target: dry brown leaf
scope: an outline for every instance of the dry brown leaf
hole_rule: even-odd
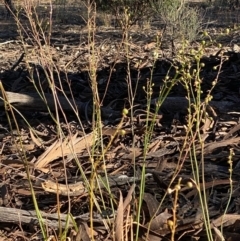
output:
[[[202,130],[204,134],[212,127],[213,122],[211,118],[206,118],[204,123],[202,127],[201,126],[201,130]]]
[[[58,158],[66,156],[75,153],[73,154],[78,154],[82,152],[83,152],[83,150],[88,148],[93,144],[94,136],[94,132],[92,132],[82,137],[77,138],[77,134],[71,137],[67,137],[64,141],[60,140],[55,141],[44,153],[40,156],[35,164],[35,168],[41,168],[46,167],[49,163]],[[112,128],[113,129],[105,128],[107,129],[103,129],[103,134],[106,135],[111,135],[116,132],[116,129]]]
[[[148,193],[144,193],[143,200],[146,202],[148,209],[150,217],[153,217],[156,213],[158,209],[159,205],[159,203],[152,194]]]
[[[223,215],[212,221],[211,223],[213,227],[218,227],[222,225],[223,227],[227,227],[234,224],[237,220],[240,220],[240,215],[238,214],[227,214]]]
[[[54,149],[55,151],[56,147],[55,147],[59,142],[57,139],[51,146],[47,148],[45,152],[41,155],[39,156],[38,160],[35,164],[35,167],[38,168],[45,167],[48,162],[46,159],[48,158],[49,160],[48,156],[50,152],[50,155],[52,151],[53,153],[52,149]]]
[[[143,49],[144,47],[144,50],[150,50],[156,48],[156,43],[154,42],[150,42],[152,43],[149,43],[145,45],[144,45]]]
[[[162,235],[161,235],[158,233],[154,231],[147,229],[149,228],[144,226],[140,224],[138,225],[139,227],[140,232],[142,235],[138,237],[142,239],[138,239],[140,240],[144,240],[155,241],[160,241],[162,240],[166,241],[170,241],[170,240]],[[138,224],[134,223],[133,224],[134,227]]]
[[[232,136],[234,133],[240,130],[240,124],[236,124],[233,128],[230,129],[228,133],[224,136],[223,140],[225,140]]]
[[[133,147],[135,148],[131,148],[127,149],[129,150],[129,153],[123,154],[124,155],[120,158],[124,159],[131,160],[136,160],[134,159],[138,157],[142,154],[142,150],[141,148]]]
[[[89,241],[91,240],[89,236],[89,231],[88,233],[89,228],[86,222],[82,221],[76,220],[78,225],[78,230],[77,234],[75,238],[76,241],[80,240],[83,241]]]
[[[201,182],[200,186],[200,190],[203,190],[203,188],[207,189],[212,188],[219,185],[226,185],[230,184],[230,180],[228,179],[220,179],[218,180],[212,180],[214,181],[204,183],[204,186]],[[191,190],[191,191],[184,196],[187,198],[189,198],[193,196],[198,192],[196,188],[195,187],[192,191],[191,189],[193,188],[191,187],[183,187],[181,190],[182,192],[187,190]],[[237,182],[235,181],[233,181],[233,184]],[[191,182],[194,183],[194,181]]]
[[[36,138],[31,129],[29,129],[31,138],[32,140],[35,144],[35,145],[39,147],[43,145],[42,144],[38,139],[39,138]]]
[[[167,209],[162,213],[156,216],[155,216],[157,212],[159,207],[159,203],[155,198],[154,196],[149,193],[144,193],[144,197],[143,198],[147,205],[150,217],[154,217],[150,222],[150,230],[154,231],[155,230],[161,230],[166,225],[167,221],[172,215],[168,213],[168,211]],[[149,227],[149,223],[144,226]]]
[[[167,208],[166,210],[158,215],[151,221],[150,225],[150,229],[153,231],[157,230],[161,230],[165,228],[167,224],[167,220],[172,217],[172,214],[169,214]]]
[[[35,168],[40,168],[44,167],[51,162],[56,159],[73,153],[77,154],[80,153],[91,145],[93,140],[93,133],[91,133],[83,137],[77,138],[77,134],[76,134],[71,138],[72,137],[65,138],[67,139],[63,141],[59,140],[55,142],[39,157],[37,162],[35,164]]]
[[[162,140],[157,140],[159,139],[155,140],[151,143],[149,145],[149,150],[147,151],[151,152],[154,152],[158,149],[161,144]]]
[[[116,127],[110,127],[112,128],[106,127],[108,128],[105,128],[102,130],[104,135],[114,136],[115,135],[119,132],[119,129]],[[132,132],[132,130],[130,129],[124,129],[126,135],[127,134],[131,134]]]
[[[210,153],[216,149],[222,147],[227,147],[225,146],[236,144],[240,142],[240,137],[235,137],[237,138],[233,138],[229,139],[216,142],[209,143],[205,145],[204,152],[205,155]]]
[[[35,145],[33,144],[27,144],[19,145],[18,144],[8,147],[9,151],[13,152],[11,153],[20,152],[18,151],[23,149],[23,151],[31,151],[35,149]]]
[[[220,230],[216,227],[213,227],[213,229],[215,233],[216,237],[215,235],[215,241],[225,241],[225,239],[223,235]]]
[[[132,199],[132,195],[135,189],[136,185],[137,184],[133,184],[128,192],[127,196],[124,201],[123,206],[123,211],[125,211],[127,207],[130,203]]]
[[[124,211],[123,206],[123,199],[121,191],[120,192],[120,196],[119,203],[118,207],[117,212],[115,223],[115,237],[116,241],[122,241],[123,239],[123,215]]]

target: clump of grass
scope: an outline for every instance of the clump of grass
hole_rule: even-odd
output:
[[[97,8],[98,9],[107,13],[109,13],[115,17],[117,25],[119,26],[123,29],[129,28],[133,25],[137,23],[137,21],[141,20],[145,17],[144,16],[148,14],[150,10],[150,5],[149,0],[118,0],[120,1],[112,0],[96,0],[96,4]]]
[[[197,36],[201,29],[202,19],[200,11],[198,9],[190,7],[184,0],[159,0],[155,1],[152,1],[152,7],[154,11],[164,24],[164,28],[167,34],[167,38],[169,38],[172,46],[172,53],[174,54],[176,51],[176,43],[185,40],[191,41],[195,40]]]

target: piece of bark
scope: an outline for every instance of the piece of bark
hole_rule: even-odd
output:
[[[37,215],[35,211],[28,211],[19,209],[3,207],[0,207],[0,218],[1,222],[9,223],[13,223],[23,225],[34,225],[39,226],[39,221],[37,217]],[[41,213],[43,223],[47,226],[55,229],[59,228],[59,221],[62,221],[60,222],[63,228],[66,224],[67,218],[68,220],[67,214],[60,214],[60,215],[56,213],[52,214],[43,212],[39,212]],[[74,219],[77,218],[81,218],[82,220],[89,221],[89,213],[74,217]],[[103,219],[102,219],[101,215],[96,214],[93,221],[98,222],[102,222]],[[68,224],[70,228],[74,225],[70,217],[69,219],[69,223]]]
[[[91,115],[91,107],[85,111],[86,103],[77,100],[73,100],[70,98],[63,96],[58,95],[55,99],[52,94],[44,93],[44,96],[41,96],[37,93],[18,93],[5,91],[7,97],[3,98],[4,95],[1,92],[0,99],[0,107],[4,107],[4,104],[11,105],[15,108],[20,111],[22,110],[27,111],[45,111],[47,112],[52,111],[56,111],[56,105],[58,110],[66,112],[76,112],[86,116],[87,115]],[[102,118],[117,118],[122,115],[120,111],[115,111],[110,108],[106,107],[102,107]]]
[[[160,108],[160,109],[164,109],[171,112],[177,112],[187,110],[189,104],[188,100],[184,97],[167,97],[164,101]],[[235,103],[232,101],[211,101],[209,102],[209,106],[213,107],[216,110],[221,113],[226,113],[230,111],[240,111],[240,101],[239,99],[239,103]],[[153,99],[151,102],[151,104],[155,104],[157,103],[157,99]],[[191,103],[193,103],[192,100]]]
[[[25,225],[34,225],[39,226],[39,221],[38,219],[35,211],[29,211],[18,209],[12,208],[0,207],[0,218],[1,222],[10,223],[20,224]],[[50,214],[42,212],[41,213],[43,222],[48,226],[54,228],[60,227],[59,226],[58,214]],[[61,214],[61,221],[62,225],[66,224],[67,215],[63,214]],[[70,220],[70,226],[74,225],[73,224]]]
[[[80,108],[83,103],[79,101],[75,101],[75,105],[74,103],[71,99],[67,99],[63,96],[57,96],[56,100],[55,100],[53,95],[52,94],[44,93],[44,96],[41,97],[38,93],[22,93],[8,92],[7,90],[6,95],[6,99],[3,100],[2,93],[1,95],[0,106],[4,106],[4,102],[8,104],[10,104],[17,108],[19,110],[37,110],[39,111],[56,110],[56,106],[58,106],[58,108],[62,108],[65,111],[73,111],[73,107],[71,107],[76,105],[79,110]]]
[[[52,94],[45,93],[43,99],[36,93],[22,93],[6,92],[6,102],[12,105],[19,110],[29,110],[48,111],[48,109],[52,111],[56,109],[56,105],[59,110],[68,111],[72,112],[74,107],[76,107],[78,111],[81,110],[82,105],[85,105],[85,103],[78,101],[74,101],[68,97],[68,99],[63,96],[57,96],[56,101]],[[172,112],[177,112],[188,108],[188,100],[184,97],[167,97],[163,103],[161,107]],[[212,107],[216,109],[221,113],[225,113],[228,111],[239,111],[240,107],[239,103],[235,103],[231,101],[210,101],[209,104]],[[114,111],[103,107],[102,110],[105,117],[114,113]],[[5,105],[2,97],[0,100],[0,107]],[[153,99],[151,103],[156,104],[157,99]]]

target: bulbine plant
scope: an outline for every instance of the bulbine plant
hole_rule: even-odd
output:
[[[185,89],[188,102],[188,115],[186,129],[186,137],[182,150],[183,151],[187,152],[192,165],[193,183],[197,189],[204,223],[207,236],[209,241],[213,241],[214,240],[209,217],[207,194],[204,185],[205,185],[204,162],[204,146],[205,141],[202,134],[202,126],[209,117],[208,112],[208,108],[209,102],[213,99],[211,94],[218,81],[219,74],[222,68],[222,61],[217,68],[213,66],[213,70],[217,71],[217,75],[210,88],[205,95],[202,86],[203,77],[201,75],[201,71],[205,66],[205,64],[201,62],[201,58],[204,56],[207,43],[203,40],[198,48],[199,49],[191,49],[191,57],[185,54],[185,48],[186,44],[183,44],[183,49],[178,52],[178,59],[183,60],[179,68],[178,66],[177,72],[179,75],[180,82]],[[197,153],[200,144],[200,157]]]

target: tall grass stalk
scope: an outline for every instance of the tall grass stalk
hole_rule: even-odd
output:
[[[145,179],[146,159],[151,139],[158,114],[161,107],[164,101],[172,89],[178,81],[176,74],[173,78],[169,78],[169,75],[167,74],[159,91],[159,95],[156,101],[156,107],[153,116],[151,114],[151,105],[153,90],[154,83],[153,82],[154,67],[158,59],[158,51],[160,44],[161,46],[161,41],[160,36],[156,35],[156,48],[153,52],[154,61],[153,66],[150,73],[150,77],[147,82],[147,86],[143,87],[146,94],[146,114],[147,112],[146,121],[146,126],[144,138],[143,143],[143,162],[141,176],[141,178],[139,200],[136,219],[137,221],[137,228],[136,233],[135,240],[138,240],[140,221],[142,206],[143,196],[145,192]],[[160,203],[159,208],[160,208],[163,201],[164,201],[165,195]],[[146,236],[148,237],[149,233],[149,228]],[[150,220],[149,227],[150,227],[151,222]],[[150,121],[150,115],[152,118]],[[135,160],[133,160],[133,161],[135,165]],[[133,96],[129,94],[130,97]],[[170,67],[169,73],[171,69]],[[151,220],[154,218],[153,216]]]
[[[95,193],[98,189],[102,200],[104,210],[106,208],[102,191],[99,185],[102,180],[100,176],[98,175],[98,171],[103,168],[106,179],[106,181],[104,184],[107,191],[109,195],[110,203],[113,215],[115,216],[113,195],[112,195],[110,187],[108,180],[108,176],[106,168],[105,169],[106,164],[105,155],[111,146],[114,139],[121,129],[125,114],[123,112],[123,116],[118,126],[116,132],[112,135],[110,140],[106,147],[104,147],[103,138],[102,126],[101,113],[101,107],[102,101],[99,96],[97,77],[98,59],[98,50],[96,46],[95,38],[96,26],[96,7],[95,2],[89,0],[87,4],[88,13],[87,24],[88,31],[89,61],[89,76],[93,97],[92,123],[92,127],[94,135],[92,142],[92,147],[90,151],[91,171],[89,197],[90,201],[89,205],[90,209],[90,226],[92,231],[91,238],[94,239],[93,234],[94,227],[93,224],[93,216],[94,204],[101,213],[103,211],[100,207],[96,200]],[[94,156],[100,151],[100,155],[97,157]],[[108,231],[111,228],[107,227]]]
[[[21,137],[21,133],[19,127],[18,122],[13,109],[11,105],[8,101],[6,93],[4,88],[2,84],[2,82],[0,82],[0,90],[2,94],[2,100],[4,103],[5,112],[7,117],[11,132],[13,133],[12,118],[16,127],[17,133],[19,137],[19,145],[16,141],[14,137],[12,138],[15,142],[16,148],[18,151],[19,156],[23,163],[25,168],[27,178],[31,193],[31,195],[36,213],[38,219],[41,232],[44,238],[44,240],[47,240],[47,229],[46,224],[45,224],[38,206],[38,204],[33,187],[31,179],[31,175],[29,171],[28,161],[27,160],[26,153],[24,150],[23,141]]]

